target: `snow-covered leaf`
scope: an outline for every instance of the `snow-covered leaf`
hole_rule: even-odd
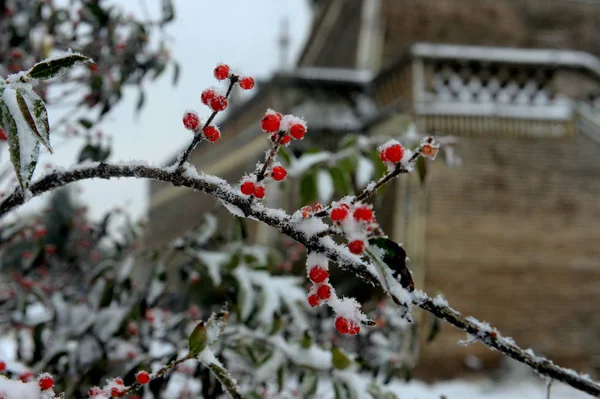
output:
[[[44,102],[33,90],[30,85],[23,85],[16,88],[16,97],[19,108],[23,117],[29,126],[31,130],[51,154],[53,152],[50,143],[50,131],[47,112]]]
[[[317,174],[317,180],[318,200],[322,203],[328,203],[333,196],[334,192],[334,184],[333,179],[331,175],[328,171],[324,169],[320,169]]]
[[[372,180],[375,170],[372,161],[365,157],[361,156],[358,159],[358,164],[356,170],[356,176],[355,181],[358,188],[363,188]]]
[[[40,149],[40,142],[23,116],[18,103],[16,90],[5,85],[4,81],[0,81],[0,125],[6,133],[8,137],[10,157],[21,188],[26,192],[38,160]]]
[[[50,59],[45,60],[34,65],[27,73],[28,76],[34,79],[46,80],[64,74],[77,65],[90,61],[89,58],[77,53],[66,53],[64,55]]]

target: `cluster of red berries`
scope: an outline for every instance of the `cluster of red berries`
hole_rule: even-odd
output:
[[[347,237],[349,237],[348,248],[354,254],[359,255],[363,253],[365,249],[367,236],[373,229],[377,225],[372,207],[369,205],[358,203],[351,205],[344,202],[334,204],[330,212],[330,217],[335,224],[341,227]]]
[[[288,145],[292,138],[299,140],[303,139],[307,130],[306,122],[302,119],[293,115],[286,115],[284,116],[280,113],[269,109],[261,121],[261,129],[270,135],[272,141],[278,141],[279,144],[284,145]]]
[[[342,316],[338,316],[335,320],[335,327],[338,332],[342,334],[355,335],[360,332],[360,324],[348,318]]]
[[[214,125],[207,125],[201,121],[197,113],[192,110],[187,110],[184,114],[183,119],[183,123],[186,129],[192,131],[196,134],[202,133],[207,140],[211,142],[215,142],[221,137],[221,133],[218,127]],[[201,94],[201,102],[208,107],[214,112],[224,111],[228,105],[227,95],[220,89],[215,87],[211,87],[204,90]],[[215,77],[219,80],[231,79],[232,84],[237,82],[242,89],[246,90],[250,90],[254,87],[255,83],[253,78],[249,76],[240,76],[232,74],[229,65],[225,64],[218,64],[213,71]]]
[[[300,211],[303,219],[307,219],[313,216],[313,214],[319,212],[323,210],[323,206],[319,203],[317,202],[315,205],[311,206],[309,205],[302,207]]]
[[[88,393],[90,399],[103,399],[107,397],[124,397],[126,394],[127,388],[121,378],[118,377],[108,380],[106,385],[102,388],[95,386],[89,389]]]
[[[255,174],[245,176],[242,180],[240,187],[240,191],[245,195],[250,196],[252,195],[257,198],[260,199],[264,198],[266,193],[265,187],[263,181],[265,179],[259,180]],[[277,164],[272,166],[267,176],[271,177],[274,181],[279,182],[283,181],[287,176],[287,171],[281,164]]]
[[[325,266],[317,265],[309,266],[308,276],[314,285],[311,288],[307,299],[310,306],[315,307],[332,297],[332,286],[328,283],[329,275],[328,271]]]
[[[260,199],[264,198],[266,193],[265,187],[263,182],[258,182],[255,175],[248,175],[243,178],[240,187],[240,191],[245,195],[250,196],[252,195],[257,198]]]

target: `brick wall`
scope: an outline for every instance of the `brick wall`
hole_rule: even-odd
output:
[[[577,136],[564,140],[540,140],[476,138],[461,138],[459,151],[464,161],[460,168],[448,168],[438,161],[432,164],[428,196],[425,258],[426,268],[425,289],[432,294],[441,289],[452,305],[461,312],[490,322],[525,348],[530,347],[563,365],[591,372],[594,358],[600,355],[600,315],[597,311],[597,304],[600,300],[600,178],[600,145],[582,136]],[[463,359],[470,354],[479,355],[488,367],[498,363],[499,355],[478,344],[465,348],[455,344],[458,339],[464,338],[464,334],[446,325],[437,341],[422,348],[419,370],[426,377],[435,366],[437,377],[456,375],[466,370]]]

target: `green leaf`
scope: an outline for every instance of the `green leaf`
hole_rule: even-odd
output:
[[[99,6],[97,2],[89,1],[85,1],[84,5],[91,13],[97,21],[99,26],[104,26],[108,23],[109,17],[108,12]]]
[[[204,322],[200,321],[194,329],[190,335],[188,339],[189,350],[189,354],[194,357],[201,353],[207,346],[208,340],[207,330]]]
[[[90,59],[80,54],[68,53],[60,57],[43,61],[34,65],[27,73],[30,78],[42,80],[46,80],[63,74],[80,64],[91,61]]]
[[[318,194],[317,179],[317,175],[315,171],[310,171],[303,175],[300,181],[300,199],[301,205],[306,205],[313,202],[313,201],[317,200]]]
[[[411,274],[406,265],[406,252],[402,247],[390,239],[383,237],[375,237],[370,239],[369,240],[369,245],[374,246],[380,249],[377,254],[382,253],[381,260],[391,271],[394,278],[400,282],[401,286],[409,291],[414,291],[414,283]]]
[[[283,147],[279,150],[278,155],[279,157],[283,159],[284,162],[283,162],[285,166],[287,166],[291,164],[291,160],[293,156],[290,150],[286,147]]]
[[[78,163],[80,163],[84,162],[88,160],[95,161],[98,157],[98,156],[100,149],[99,147],[88,143],[82,149],[79,155],[78,159]]]
[[[348,368],[352,363],[352,360],[339,348],[335,346],[333,346],[331,350],[332,352],[332,361],[334,368],[341,370]]]
[[[90,120],[85,118],[80,118],[78,122],[80,122],[78,123],[84,127],[84,128],[89,129],[92,127],[94,123]]]
[[[46,148],[51,153],[53,153],[49,139],[49,126],[48,117],[45,105],[42,99],[31,89],[27,90],[22,88],[16,88],[16,97],[19,108],[24,119],[37,138]]]
[[[302,338],[300,342],[300,346],[305,349],[309,349],[312,345],[313,344],[313,340],[308,331],[305,331]]]
[[[316,394],[318,387],[318,376],[314,373],[307,373],[302,380],[302,384],[300,388],[303,398],[312,398]]]

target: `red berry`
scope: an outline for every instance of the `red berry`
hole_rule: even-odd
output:
[[[6,363],[4,361],[0,361],[0,373],[4,372],[6,369]]]
[[[47,375],[42,377],[41,377],[38,382],[38,384],[41,390],[46,390],[51,388],[55,385],[54,384],[52,377]]]
[[[291,136],[296,139],[301,139],[305,136],[306,132],[306,130],[305,126],[299,123],[298,123],[291,126],[290,131]]]
[[[271,172],[272,176],[275,181],[281,181],[285,179],[287,175],[287,172],[283,166],[277,166],[273,167]]]
[[[138,383],[143,385],[148,383],[150,381],[150,377],[147,371],[141,371],[136,374],[136,380]]]
[[[220,64],[215,67],[214,71],[214,75],[218,80],[222,80],[226,79],[229,75],[230,71],[230,67],[226,64]]]
[[[93,63],[88,66],[90,67],[88,67],[91,72],[95,72],[97,69],[97,64],[95,63]]]
[[[214,98],[215,94],[214,90],[209,88],[207,89],[205,89],[201,94],[201,102],[206,105],[209,105],[210,101]]]
[[[330,218],[335,222],[340,222],[346,219],[348,215],[348,210],[343,207],[333,208],[330,214]]]
[[[254,190],[254,196],[259,199],[264,198],[266,191],[265,192],[265,187],[262,185],[255,185]]]
[[[350,325],[349,321],[345,318],[340,316],[338,316],[335,321],[335,327],[338,332],[342,334],[348,334],[350,330]]]
[[[113,387],[111,390],[111,396],[116,397],[123,397],[125,394],[126,393],[122,390],[116,387]]]
[[[114,379],[114,382],[118,385],[122,385],[123,387],[124,383],[123,380],[120,378],[118,377]]]
[[[219,96],[214,96],[210,101],[210,106],[213,110],[214,111],[222,111],[226,109],[228,104],[227,98],[225,96],[217,95]]]
[[[289,144],[291,140],[291,137],[288,135],[284,135],[284,136],[280,138],[279,143],[284,146]]]
[[[89,396],[92,397],[99,395],[102,391],[99,387],[95,386],[89,389]]]
[[[355,335],[359,333],[360,331],[360,325],[352,321],[349,321],[349,329],[348,334],[353,335]]]
[[[37,238],[42,238],[46,236],[47,232],[46,228],[42,226],[38,227],[37,227],[34,232],[34,237]]]
[[[325,300],[329,299],[331,296],[331,288],[329,285],[325,284],[320,286],[317,291],[317,294],[320,299]]]
[[[244,77],[239,80],[239,84],[242,89],[247,90],[251,90],[253,87],[254,89],[255,82],[253,78],[251,77]]]
[[[353,213],[353,217],[357,220],[368,222],[374,220],[373,212],[371,208],[367,206],[360,206],[355,209]]]
[[[314,295],[309,295],[307,299],[309,304],[311,307],[315,307],[319,304],[320,300],[318,295],[316,294],[312,294]]]
[[[364,252],[364,248],[365,246],[364,241],[360,240],[353,240],[355,241],[351,241],[348,245],[348,247],[351,253],[358,255],[363,253]]]
[[[385,149],[382,149],[380,152],[380,158],[382,162],[387,162],[388,160],[385,153]]]
[[[183,119],[183,123],[186,129],[191,130],[195,130],[198,128],[199,124],[200,121],[198,116],[195,112],[191,111],[186,111],[184,114]]]
[[[279,130],[281,122],[281,117],[274,113],[269,113],[265,115],[261,121],[261,127],[264,132],[269,133],[273,133]]]
[[[318,284],[324,282],[329,276],[329,275],[328,271],[323,268],[319,266],[315,266],[310,270],[309,275],[309,277],[311,281]]]
[[[118,49],[120,50],[124,50],[126,46],[125,43],[119,43],[117,46]]]
[[[311,206],[305,206],[301,208],[302,217],[305,219],[306,219],[310,218],[313,214],[313,210],[312,210]]]
[[[240,188],[241,192],[245,195],[251,195],[253,194],[255,190],[255,186],[253,182],[251,181],[246,181],[242,183]]]
[[[1,127],[0,129],[0,139],[1,141],[5,141],[9,139],[8,138],[5,132]]]
[[[221,134],[218,128],[214,126],[210,125],[212,126],[207,126],[203,129],[204,135],[208,141],[213,142],[217,141],[220,138]]]
[[[387,160],[393,163],[397,163],[401,160],[404,155],[404,148],[399,144],[395,144],[388,146],[385,150],[385,156]]]

